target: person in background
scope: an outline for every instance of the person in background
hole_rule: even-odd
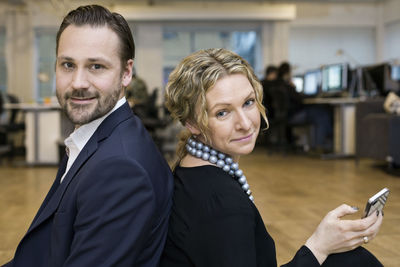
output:
[[[75,130],[65,141],[68,153],[61,162],[56,179],[27,232],[18,245],[13,260],[4,266],[11,267],[25,267],[92,266],[101,267],[122,266],[158,266],[160,256],[165,243],[168,221],[172,198],[173,178],[169,167],[159,152],[138,118],[134,116],[124,96],[124,89],[131,82],[134,53],[134,43],[128,24],[122,16],[98,5],[88,5],[72,10],[64,19],[57,34],[56,55],[56,87],[57,97],[62,109],[75,126]]]
[[[278,68],[273,65],[269,65],[266,67],[264,79],[261,82],[263,89],[263,104],[266,109],[266,113],[269,117],[273,117],[273,115],[271,89],[275,86],[277,78],[278,72]]]
[[[249,64],[237,54],[224,49],[206,49],[192,54],[183,59],[171,74],[166,89],[166,105],[174,119],[179,120],[186,129],[183,133],[177,152],[177,161],[174,168],[175,183],[172,209],[166,246],[161,261],[161,267],[185,266],[210,267],[236,266],[234,267],[277,266],[274,241],[268,233],[256,206],[244,173],[239,167],[240,156],[250,154],[254,147],[260,126],[261,117],[266,120],[264,108],[262,104],[262,87]],[[375,237],[382,223],[382,214],[376,213],[363,219],[353,220],[342,220],[343,216],[357,212],[356,208],[343,204],[326,215],[315,231],[286,266],[364,266],[383,266],[372,254],[360,246]]]
[[[148,101],[149,96],[147,86],[144,80],[137,76],[136,70],[134,67],[132,70],[132,79],[126,90],[125,94],[128,102],[132,108],[135,104],[146,104]]]
[[[279,66],[278,71],[277,86],[284,92],[287,108],[287,126],[286,137],[287,141],[292,147],[295,146],[295,138],[292,129],[293,125],[311,124],[314,128],[315,133],[314,135],[314,140],[310,140],[310,148],[317,152],[328,152],[332,150],[333,126],[332,111],[328,106],[322,105],[303,105],[303,96],[295,90],[296,88],[292,81],[292,73],[290,64],[288,62],[284,62]]]
[[[288,115],[289,119],[293,117],[295,113],[299,112],[303,107],[303,102],[302,104],[303,99],[301,95],[296,91],[296,88],[291,79],[292,79],[292,75],[291,66],[288,62],[282,62],[278,68],[277,83],[279,83],[285,91],[286,94],[289,102],[288,109]]]

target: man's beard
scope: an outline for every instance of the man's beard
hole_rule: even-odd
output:
[[[76,125],[82,125],[86,124],[103,116],[109,112],[116,104],[119,98],[122,89],[112,91],[111,93],[104,95],[100,95],[99,91],[91,92],[85,89],[78,89],[71,92],[67,92],[62,96],[57,91],[57,97],[63,110],[72,123]],[[76,104],[69,101],[72,98],[93,98],[97,101],[95,103],[85,104]]]

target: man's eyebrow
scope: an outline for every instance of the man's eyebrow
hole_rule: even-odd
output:
[[[107,59],[99,57],[97,58],[88,58],[88,61],[91,62],[103,62],[110,63]]]
[[[66,56],[59,56],[58,55],[57,60],[62,60],[73,61],[73,58]]]
[[[98,58],[89,58],[86,60],[92,63],[95,62],[105,62],[107,64],[111,64],[109,60],[106,59],[101,57],[96,57]],[[64,60],[69,61],[73,61],[75,60],[71,57],[67,56],[60,56],[56,58],[58,59],[56,60]]]

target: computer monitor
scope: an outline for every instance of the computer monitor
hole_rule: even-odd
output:
[[[375,92],[375,94],[385,95],[391,91],[399,91],[399,83],[392,77],[396,75],[392,70],[392,66],[388,63],[382,63],[380,64],[367,66],[363,67],[362,71],[363,77],[363,89],[367,92],[371,94],[371,92]]]
[[[319,92],[320,85],[321,81],[321,70],[319,69],[314,69],[316,70],[311,70],[307,71],[304,75],[304,81],[303,94],[307,96],[314,96],[318,94]]]
[[[303,86],[304,82],[303,76],[302,76],[297,75],[292,77],[292,81],[296,88],[296,91],[299,93],[303,93],[303,88],[304,90]]]
[[[322,74],[322,82],[321,89],[323,94],[335,94],[343,92],[348,89],[348,85],[349,69],[348,64],[344,63],[338,64],[332,64],[323,66],[321,70]]]
[[[391,68],[391,79],[395,81],[400,81],[400,65],[392,65]]]

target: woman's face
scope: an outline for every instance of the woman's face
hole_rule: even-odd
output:
[[[259,132],[260,122],[260,113],[257,107],[255,99],[255,92],[247,77],[242,74],[233,74],[218,80],[214,86],[208,90],[206,94],[207,110],[209,121],[209,129],[210,145],[215,149],[230,155],[236,162],[241,155],[249,154],[253,149]]]

